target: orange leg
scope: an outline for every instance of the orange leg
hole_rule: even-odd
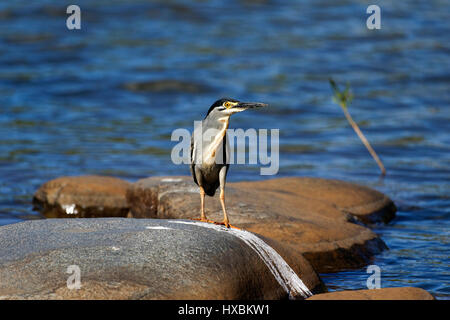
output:
[[[201,186],[200,188],[201,204],[201,217],[200,221],[204,221],[204,222],[208,221],[205,214],[204,210],[204,206],[205,194],[204,190]]]
[[[201,187],[200,187],[201,205],[201,215],[200,219],[196,218],[192,219],[195,220],[197,220],[203,222],[207,222],[211,223],[212,221],[208,219],[207,218],[205,214],[204,205],[205,193],[203,188]]]
[[[224,216],[223,225],[224,223],[225,227],[229,228],[230,226],[228,217],[225,206],[225,197],[224,188],[221,187],[220,192],[220,200]]]

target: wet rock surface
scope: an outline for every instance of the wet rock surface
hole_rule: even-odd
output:
[[[375,255],[387,247],[384,243],[373,231],[363,225],[363,222],[386,222],[394,217],[396,208],[392,201],[380,192],[358,185],[336,180],[308,178],[283,178],[254,182],[228,183],[226,189],[226,201],[231,223],[237,226],[291,246],[295,250],[306,257],[318,272],[328,272],[363,266]],[[130,212],[133,217],[169,218],[179,218],[183,219],[198,218],[200,214],[200,199],[196,185],[192,182],[190,177],[153,177],[140,180],[130,186],[127,192],[127,198],[130,208]],[[209,218],[219,222],[223,219],[219,200],[217,194],[214,198],[206,197],[206,213]]]
[[[52,219],[29,221],[0,227],[0,298],[5,299],[282,299],[288,297],[288,293],[280,285],[261,258],[250,246],[228,231],[220,231],[196,225],[186,224],[181,220],[174,221],[150,219],[103,218],[99,219]],[[313,293],[324,292],[323,284],[309,263],[300,255],[293,254],[289,248],[272,240],[267,241],[279,253]],[[67,283],[71,274],[67,272],[68,267],[74,265],[80,268],[80,289],[69,289]]]
[[[399,287],[397,288],[384,288],[368,290],[350,290],[326,293],[318,294],[311,297],[306,300],[434,300],[435,298],[429,293],[427,291],[420,288],[410,287]]]
[[[44,216],[51,218],[59,217],[64,218],[83,217],[126,217],[129,211],[129,207],[126,198],[126,191],[130,183],[117,178],[100,176],[78,176],[74,177],[61,177],[47,182],[38,189],[34,195],[33,199],[33,203],[35,210],[39,210]]]

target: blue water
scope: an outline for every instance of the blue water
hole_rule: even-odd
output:
[[[221,96],[270,103],[270,108],[242,113],[232,117],[231,127],[280,129],[280,176],[300,175],[343,179],[360,183],[384,192],[394,200],[399,210],[397,218],[389,224],[374,227],[391,249],[375,257],[373,263],[381,267],[381,287],[414,286],[426,289],[442,300],[450,297],[449,247],[450,115],[450,78],[449,67],[450,1],[376,1],[382,11],[382,30],[368,30],[365,24],[368,1],[263,1],[88,1],[76,0],[82,11],[82,30],[70,31],[66,28],[66,3],[58,1],[15,1],[0,3],[0,225],[41,217],[30,209],[33,192],[45,181],[63,175],[97,174],[117,176],[131,181],[151,175],[189,174],[187,166],[176,166],[170,161],[171,133],[175,128],[192,128],[194,120],[201,119],[211,103]],[[332,102],[328,79],[330,75],[340,83],[350,82],[355,97],[350,112],[383,160],[388,174],[380,180],[378,168],[346,121],[339,107]],[[367,275],[364,269],[321,275],[331,290],[366,288]],[[265,179],[254,164],[231,167],[229,174],[230,181]],[[149,83],[148,87],[140,88],[135,83]]]

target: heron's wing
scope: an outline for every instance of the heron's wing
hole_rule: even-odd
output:
[[[193,154],[194,156],[194,136],[193,134],[191,139],[190,154],[191,159],[190,157],[191,163],[190,168],[191,174],[195,183],[198,185],[197,179],[195,173],[195,160]]]
[[[228,153],[227,153],[230,147],[229,148],[229,144],[227,140],[227,131],[224,136],[223,143],[223,164],[227,165],[226,166],[226,168],[225,177],[227,173],[229,168],[229,157]]]
[[[222,146],[223,149],[222,150],[223,161],[222,163],[227,165],[228,167],[229,165],[229,160],[230,162],[229,156],[229,152],[230,146],[228,141],[227,138],[228,133],[226,132],[223,139]]]

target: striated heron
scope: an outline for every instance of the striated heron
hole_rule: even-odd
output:
[[[229,145],[226,139],[230,116],[235,113],[243,111],[252,108],[268,106],[268,104],[248,102],[241,102],[237,100],[228,98],[223,98],[214,102],[209,109],[206,116],[199,127],[195,127],[191,142],[191,164],[190,168],[194,181],[200,188],[201,204],[201,216],[200,221],[211,222],[205,215],[204,204],[205,194],[212,197],[215,193],[217,188],[220,186],[220,200],[224,217],[223,224],[228,228],[230,225],[225,205],[225,196],[224,191],[229,164]]]

